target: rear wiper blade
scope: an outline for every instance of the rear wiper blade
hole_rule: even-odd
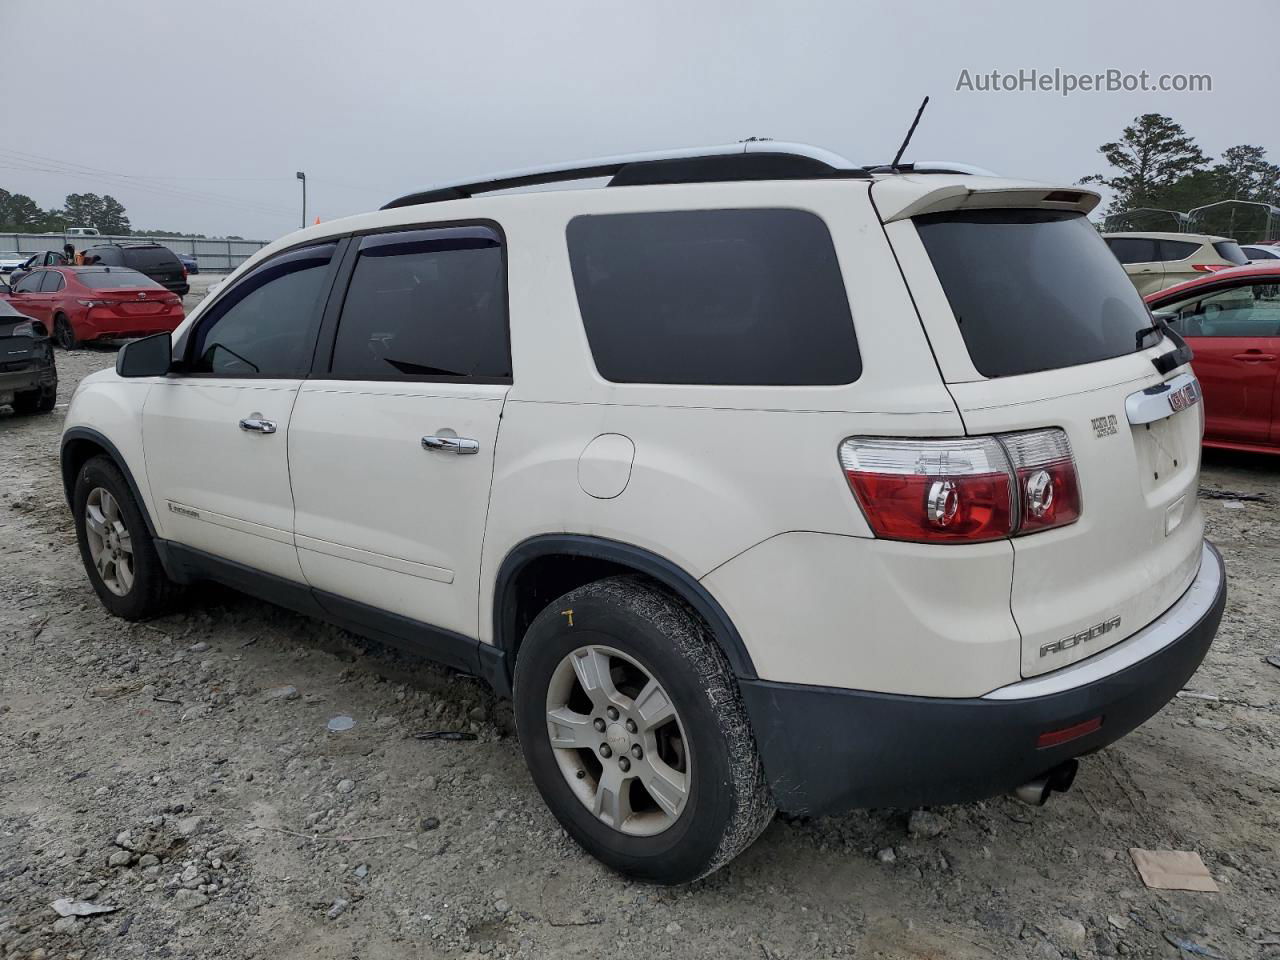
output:
[[[1140,329],[1136,334],[1136,350],[1143,350],[1143,340],[1151,333],[1160,332],[1174,344],[1175,349],[1151,359],[1158,373],[1164,374],[1192,361],[1194,355],[1192,350],[1178,332],[1173,329],[1163,317],[1155,313],[1151,314],[1153,322],[1151,327]]]

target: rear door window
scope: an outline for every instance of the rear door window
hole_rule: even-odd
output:
[[[1183,260],[1189,257],[1199,249],[1201,244],[1194,242],[1163,239],[1158,241],[1159,259],[1167,262]]]
[[[40,292],[45,293],[54,293],[60,291],[64,285],[63,277],[56,271],[50,270],[45,272]]]
[[[606,380],[624,383],[723,385],[834,385],[851,383],[861,375],[861,360],[840,267],[826,223],[810,212],[790,209],[730,209],[579,216],[570,222],[566,237],[581,315],[597,369]]]
[[[1115,256],[1123,264],[1157,262],[1156,240],[1148,238],[1124,237],[1106,238],[1107,245]]]
[[[1136,332],[1151,326],[1150,316],[1140,295],[1083,214],[1061,211],[992,209],[942,213],[914,218],[917,229],[948,299],[975,368],[985,377],[1003,377],[1096,362],[1136,351]]]
[[[418,379],[505,382],[512,377],[507,320],[506,273],[501,236],[491,227],[476,225],[381,234],[363,237],[339,320],[330,374],[339,379]]]
[[[133,269],[146,273],[181,272],[181,265],[176,256],[166,248],[148,248],[124,249],[123,254],[124,264]]]

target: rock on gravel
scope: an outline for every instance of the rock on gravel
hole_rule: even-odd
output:
[[[950,824],[948,820],[941,815],[925,810],[914,810],[910,815],[908,825],[908,832],[914,837],[927,839],[939,836],[949,828]]]

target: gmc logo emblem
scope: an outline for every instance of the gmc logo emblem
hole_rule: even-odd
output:
[[[1192,381],[1181,388],[1170,392],[1169,401],[1171,408],[1174,412],[1179,412],[1192,406],[1198,401],[1199,397],[1196,381]]]
[[[1042,645],[1039,654],[1041,658],[1053,654],[1060,653],[1097,638],[1113,630],[1118,629],[1121,623],[1121,617],[1117,616],[1099,623],[1085,630]]]

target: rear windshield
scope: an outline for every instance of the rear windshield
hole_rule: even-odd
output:
[[[130,288],[165,289],[144,275],[132,269],[114,268],[110,270],[96,271],[78,271],[78,280],[85,286],[96,289]]]
[[[1213,244],[1215,251],[1224,259],[1236,265],[1243,265],[1248,263],[1249,259],[1244,253],[1235,241],[1218,241]]]
[[[975,368],[986,377],[1003,377],[1096,362],[1136,351],[1136,332],[1152,325],[1148,310],[1121,266],[1083,214],[1060,211],[991,209],[929,215],[915,218],[917,229],[948,298]]]
[[[135,249],[125,248],[123,252],[124,261],[128,266],[138,270],[181,270],[181,265],[174,254],[165,247]]]
[[[572,271],[585,330],[598,372],[609,381],[629,383],[722,385],[834,385],[851,383],[860,376],[861,363],[844,283],[826,223],[812,213],[791,209],[722,209],[580,216],[569,222],[567,237]]]

